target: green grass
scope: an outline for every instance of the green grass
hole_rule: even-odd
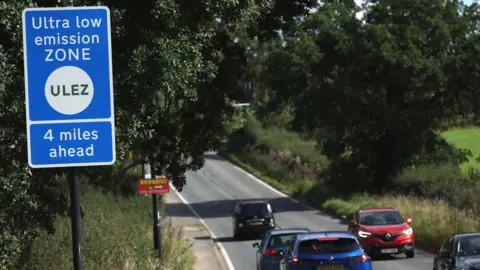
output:
[[[163,221],[162,227],[163,233],[163,251],[161,263],[154,258],[152,234],[152,215],[151,196],[137,196],[125,199],[103,194],[91,187],[87,187],[81,199],[85,215],[82,219],[84,268],[93,270],[116,269],[157,269],[188,270],[193,268],[194,258],[189,248],[189,244],[183,237],[182,229],[171,225],[170,221]],[[56,269],[73,269],[72,263],[71,244],[70,217],[59,217],[55,223],[56,232],[52,235],[43,234],[34,242],[32,254],[26,268],[43,270]]]
[[[469,149],[473,155],[468,162],[461,165],[462,169],[467,172],[469,168],[480,169],[480,163],[476,162],[476,158],[480,155],[480,128],[458,128],[454,129],[442,132],[442,136],[450,143],[454,145],[459,148]]]

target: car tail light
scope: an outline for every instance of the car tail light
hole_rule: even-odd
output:
[[[351,257],[348,258],[349,261],[358,261],[365,262],[370,261],[370,257],[368,255],[364,254],[363,255]]]
[[[272,249],[267,249],[264,253],[264,255],[272,255],[276,254],[276,250]]]
[[[293,264],[295,264],[308,263],[312,261],[313,260],[307,259],[303,259],[293,258],[292,261]]]

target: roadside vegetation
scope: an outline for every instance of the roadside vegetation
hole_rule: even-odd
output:
[[[458,232],[467,232],[478,231],[480,227],[477,217],[480,212],[480,203],[475,194],[480,191],[477,180],[478,173],[472,169],[464,172],[457,166],[445,164],[440,166],[426,165],[408,169],[395,178],[393,189],[383,195],[372,193],[343,193],[342,189],[328,184],[327,180],[329,164],[328,159],[317,150],[313,142],[285,129],[263,127],[261,123],[250,113],[246,113],[246,124],[244,129],[236,133],[225,147],[219,154],[273,186],[313,206],[344,218],[351,219],[357,208],[376,207],[396,207],[404,217],[412,217],[417,240],[429,251],[434,251],[442,245],[449,235]],[[478,130],[474,128],[460,128],[444,132],[443,134],[459,133],[468,136],[473,142]],[[476,167],[478,163],[472,158],[461,165],[470,164]],[[277,143],[285,148],[274,147]],[[313,161],[306,157],[313,157]]]
[[[255,86],[255,96],[251,99],[252,110],[245,112],[245,125],[232,136],[221,154],[275,186],[315,206],[348,218],[360,207],[385,206],[397,207],[403,215],[412,217],[416,237],[424,247],[435,251],[451,233],[479,231],[480,202],[479,145],[480,100],[478,93],[480,77],[478,62],[480,38],[475,32],[480,25],[478,14],[480,5],[441,0],[399,1],[367,1],[361,8],[347,1],[325,1],[321,8],[283,29],[281,38],[274,40],[245,39],[240,41],[247,49],[248,63],[242,78]]]
[[[183,232],[181,227],[173,226],[168,219],[162,221],[161,227],[162,231],[162,256],[159,260],[154,254],[153,248],[151,196],[117,197],[102,192],[84,184],[82,195],[82,203],[84,214],[82,221],[83,235],[83,246],[84,268],[93,270],[114,269],[131,270],[135,269],[180,270],[189,270],[193,269],[194,258],[187,240],[183,238]],[[55,234],[42,233],[33,243],[31,254],[23,269],[41,270],[48,269],[73,269],[71,249],[71,226],[69,217],[60,217],[54,222]],[[162,203],[160,209],[164,208]]]

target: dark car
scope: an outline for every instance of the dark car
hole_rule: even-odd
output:
[[[240,239],[245,237],[258,236],[263,236],[267,231],[275,228],[275,221],[274,217],[273,210],[269,202],[264,200],[257,200],[253,201],[243,201],[239,203],[235,207],[234,212],[232,216],[233,222],[233,234],[235,239]]]
[[[291,228],[289,229],[284,229],[272,230],[266,233],[265,237],[262,239],[261,243],[254,243],[253,247],[257,248],[256,259],[257,270],[279,270],[279,264],[282,258],[281,252],[285,252],[291,240],[296,234],[307,233],[311,231],[306,228]]]
[[[354,218],[348,226],[348,231],[356,236],[364,249],[370,256],[380,254],[394,254],[405,253],[408,258],[413,258],[415,255],[415,246],[414,233],[410,223],[413,222],[411,218],[404,219],[398,211],[394,208],[370,208],[368,209],[359,209],[356,213]]]
[[[434,270],[455,270],[459,269],[470,270],[475,270],[480,269],[480,233],[463,233],[461,234],[457,234],[451,235],[447,241],[444,244],[438,253],[434,256],[433,267]]]

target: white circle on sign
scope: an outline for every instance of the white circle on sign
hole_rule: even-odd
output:
[[[62,114],[69,115],[77,114],[85,110],[90,104],[93,98],[94,92],[94,85],[89,75],[84,70],[74,66],[63,66],[53,71],[48,78],[45,85],[45,95],[49,104],[53,109]]]

